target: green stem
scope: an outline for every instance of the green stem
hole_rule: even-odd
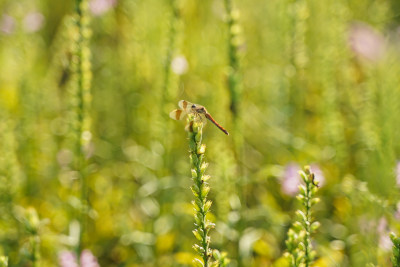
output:
[[[311,199],[310,194],[311,196],[311,190],[310,188],[312,184],[310,184],[312,183],[306,184],[306,201],[305,205],[306,211],[306,220],[305,226],[306,234],[304,242],[305,244],[305,261],[306,267],[309,267],[311,262],[310,255],[311,237],[311,227],[310,229],[311,223],[311,210],[310,203]]]
[[[171,75],[171,64],[174,53],[176,41],[177,30],[177,26],[179,18],[179,11],[177,5],[176,0],[170,0],[170,4],[172,12],[172,15],[170,20],[170,24],[168,44],[166,56],[164,64],[164,78],[161,103],[162,107],[168,99],[170,93],[169,91]]]
[[[31,237],[32,253],[32,266],[35,267],[39,267],[40,265],[40,239],[38,235],[34,235]]]
[[[195,244],[194,248],[203,259],[203,266],[207,267],[209,266],[212,253],[209,247],[210,243],[209,231],[215,225],[205,219],[211,205],[211,201],[207,201],[207,196],[210,189],[207,182],[209,177],[204,174],[207,165],[204,161],[205,145],[202,145],[202,130],[203,124],[194,122],[194,118],[190,115],[188,119],[189,127],[189,142],[192,176],[194,183],[191,188],[196,200],[192,202],[196,211],[195,218],[196,229],[193,232],[196,238],[200,241],[200,245]]]
[[[74,72],[76,79],[76,85],[73,97],[73,106],[75,113],[75,117],[73,121],[73,125],[75,138],[74,150],[76,159],[75,164],[76,171],[80,174],[81,192],[80,191],[81,207],[79,213],[79,220],[81,228],[79,234],[79,238],[76,250],[79,256],[82,248],[83,235],[85,231],[86,216],[86,212],[88,200],[88,191],[86,177],[84,170],[86,162],[84,154],[84,147],[88,144],[89,140],[88,136],[84,136],[89,129],[89,123],[88,112],[90,104],[91,95],[90,90],[91,79],[90,62],[90,53],[88,37],[89,33],[88,20],[88,4],[87,0],[76,0],[76,19],[77,35],[75,40],[74,49],[75,49],[73,58]]]
[[[305,183],[303,198],[303,204],[305,208],[305,221],[303,221],[303,225],[305,232],[304,242],[305,248],[305,266],[308,267],[312,265],[313,259],[312,250],[311,239],[312,227],[311,227],[313,223],[312,218],[312,212],[311,208],[313,204],[314,193],[316,192],[318,186],[315,183],[315,175],[311,171],[310,166],[304,167],[304,172],[301,173],[303,180]],[[314,203],[318,202],[318,199],[314,199]]]
[[[307,165],[301,173],[300,173],[305,185],[300,186],[300,192],[297,197],[301,202],[305,210],[298,210],[297,213],[300,219],[294,223],[288,232],[288,237],[286,241],[286,244],[288,251],[287,255],[290,261],[290,266],[293,267],[303,266],[310,267],[314,258],[311,241],[311,235],[319,226],[319,222],[313,221],[312,218],[312,206],[317,203],[318,203],[319,199],[314,197],[318,187],[318,182],[315,181],[315,177],[311,170]]]
[[[237,31],[238,27],[235,14],[239,14],[232,8],[232,0],[225,0],[225,9],[227,14],[228,36],[228,46],[229,66],[230,68],[228,74],[228,88],[230,92],[231,96],[231,109],[233,116],[234,121],[236,121],[238,116],[239,110],[239,101],[240,95],[238,83],[239,75],[238,76],[239,65],[238,54]]]

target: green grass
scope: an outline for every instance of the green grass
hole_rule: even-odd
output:
[[[390,232],[399,233],[397,204],[399,200],[397,164],[400,157],[400,144],[397,139],[400,131],[398,26],[400,9],[397,1],[320,1],[298,0],[268,1],[186,1],[180,0],[116,1],[114,6],[97,14],[81,5],[87,1],[0,0],[0,212],[0,254],[8,258],[8,266],[58,266],[58,257],[62,251],[90,250],[102,266],[190,266],[197,254],[193,249],[193,213],[190,172],[191,166],[187,158],[187,137],[183,124],[169,119],[168,115],[180,99],[204,105],[214,118],[230,132],[227,137],[210,123],[203,126],[202,138],[207,145],[207,153],[202,160],[210,163],[207,172],[211,177],[207,199],[213,202],[206,217],[216,225],[208,234],[216,260],[230,259],[229,266],[290,266],[285,257],[287,234],[295,211],[302,208],[285,186],[296,184],[302,179],[288,170],[304,165],[318,166],[325,181],[317,193],[321,201],[313,207],[313,215],[322,225],[313,236],[314,264],[320,266],[390,266],[393,252],[386,242]],[[170,64],[187,64],[183,72],[176,71]],[[35,232],[26,225],[35,213]]]

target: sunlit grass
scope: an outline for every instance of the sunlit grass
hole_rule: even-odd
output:
[[[194,191],[201,195],[199,179],[187,179],[189,169],[202,169],[187,160],[187,140],[182,126],[166,118],[178,99],[187,99],[203,104],[230,131],[228,138],[210,125],[204,126],[202,135],[208,147],[191,150],[191,154],[210,164],[207,173],[212,174],[212,190],[197,205],[200,218],[215,222],[216,226],[197,242],[209,258],[221,263],[226,255],[206,247],[208,237],[212,242],[210,248],[226,251],[232,267],[247,266],[285,266],[285,243],[295,210],[302,209],[294,198],[300,178],[294,169],[306,163],[319,168],[318,175],[325,180],[317,194],[322,201],[311,210],[322,226],[312,237],[312,249],[317,255],[308,261],[320,266],[391,266],[390,259],[396,264],[396,249],[389,240],[389,232],[400,232],[399,218],[400,144],[396,139],[400,132],[399,75],[399,5],[395,0],[366,2],[361,0],[315,1],[298,0],[268,1],[210,1],[150,0],[146,1],[104,0],[53,1],[47,0],[7,0],[0,3],[0,192],[0,255],[8,258],[8,266],[56,266],[58,260],[72,258],[78,264],[80,255],[88,255],[102,266],[167,266],[190,265],[193,258],[193,224],[190,185],[197,185]]]

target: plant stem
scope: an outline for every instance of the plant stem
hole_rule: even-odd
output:
[[[211,249],[209,248],[210,242],[209,232],[211,228],[214,228],[214,224],[207,220],[206,217],[212,202],[207,200],[207,195],[210,190],[207,181],[210,177],[204,174],[207,165],[204,161],[205,145],[202,144],[202,131],[203,123],[196,123],[193,116],[188,116],[189,140],[189,146],[192,178],[194,183],[191,188],[196,199],[191,203],[194,205],[196,211],[195,216],[195,225],[196,227],[193,233],[200,243],[200,245],[195,244],[193,247],[203,259],[203,266],[207,267],[209,266],[212,253]]]
[[[73,71],[76,83],[73,91],[72,102],[74,113],[73,126],[75,143],[74,141],[75,168],[80,175],[80,183],[81,191],[80,195],[81,203],[79,218],[81,228],[79,234],[79,239],[76,250],[77,250],[77,255],[81,255],[83,234],[85,231],[85,227],[88,192],[87,185],[86,176],[84,172],[85,160],[84,150],[90,141],[89,122],[88,112],[91,99],[91,94],[90,90],[92,73],[91,73],[89,41],[89,29],[88,25],[89,21],[88,14],[88,4],[87,0],[76,0],[76,5],[75,9],[76,13],[76,24],[77,32],[74,45],[74,52],[72,62]]]
[[[172,13],[170,20],[170,26],[168,38],[168,44],[164,66],[164,79],[163,83],[162,94],[161,105],[163,106],[168,100],[170,93],[171,68],[171,64],[176,44],[177,29],[177,25],[179,20],[179,11],[177,5],[176,0],[170,0],[170,6]]]
[[[300,186],[300,192],[297,197],[301,202],[305,210],[298,210],[297,213],[299,217],[299,220],[295,222],[289,230],[286,245],[289,252],[285,254],[289,258],[291,267],[305,266],[308,267],[312,264],[315,252],[312,250],[311,235],[319,226],[319,222],[312,220],[312,211],[311,209],[314,204],[318,203],[319,199],[314,197],[315,194],[318,188],[318,184],[315,180],[315,175],[311,171],[310,167],[306,166],[303,171],[300,172],[301,177],[306,185]]]
[[[398,237],[393,233],[391,233],[390,236],[390,238],[393,244],[392,249],[392,255],[391,259],[392,261],[393,267],[400,267],[400,238]]]
[[[307,267],[311,266],[311,264],[314,258],[312,254],[311,234],[313,231],[312,226],[318,227],[319,223],[317,221],[315,224],[312,220],[312,212],[311,208],[313,204],[317,203],[320,199],[314,198],[314,195],[317,190],[317,184],[315,184],[315,175],[311,171],[310,167],[306,166],[301,174],[302,178],[305,183],[305,186],[301,188],[301,197],[298,198],[302,200],[303,205],[305,209],[305,218],[301,222],[303,226],[305,233],[304,241],[305,251],[304,250],[305,255],[304,259],[305,265]]]
[[[232,4],[232,0],[225,0],[225,9],[227,14],[228,36],[228,51],[229,61],[228,84],[228,88],[230,92],[231,96],[231,106],[230,106],[233,116],[234,121],[236,121],[238,117],[239,109],[239,104],[240,92],[238,84],[239,77],[238,73],[239,69],[238,50],[238,44],[239,46],[237,34],[240,28],[237,24],[237,20],[239,14],[237,10],[233,9]]]

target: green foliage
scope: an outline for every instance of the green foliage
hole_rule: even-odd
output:
[[[298,0],[264,1],[256,0],[186,1],[182,0],[110,1],[90,0],[68,1],[38,0],[2,0],[0,5],[0,255],[7,257],[9,266],[55,266],[64,251],[80,257],[84,248],[90,250],[101,266],[189,266],[195,257],[204,258],[192,250],[193,212],[191,186],[197,196],[194,205],[204,218],[215,223],[217,229],[207,232],[212,242],[212,264],[227,265],[223,250],[228,253],[232,266],[287,266],[285,239],[292,244],[292,253],[300,265],[306,254],[306,229],[302,222],[308,213],[301,206],[306,199],[303,188],[301,204],[292,197],[298,193],[297,167],[308,162],[321,186],[318,195],[322,201],[311,209],[323,226],[312,239],[314,246],[307,251],[317,250],[314,266],[391,266],[387,232],[400,230],[398,200],[400,112],[400,54],[398,49],[399,1],[320,1]],[[169,119],[168,114],[181,98],[204,105],[214,118],[229,131],[229,136],[224,135],[210,123],[203,125],[203,135],[208,147],[195,148],[191,164],[186,157],[187,144],[182,125]],[[213,179],[203,173],[202,178],[211,188],[187,179],[188,168],[196,179],[206,167]],[[287,234],[292,214],[299,209],[298,221]],[[196,227],[197,244],[203,249],[204,234]]]
[[[70,102],[72,111],[71,122],[74,157],[74,164],[75,170],[79,173],[80,187],[80,199],[81,203],[78,213],[81,229],[79,232],[79,240],[75,247],[78,255],[80,254],[83,248],[82,243],[86,225],[86,212],[88,201],[87,174],[85,173],[86,161],[88,157],[88,151],[92,135],[90,131],[90,119],[89,114],[91,98],[91,78],[92,78],[90,57],[89,38],[91,34],[89,26],[89,14],[88,12],[89,4],[87,0],[76,0],[76,9],[75,20],[72,49],[71,68],[72,75],[71,96]]]
[[[7,267],[8,265],[8,258],[4,256],[0,256],[0,266],[3,267]]]
[[[233,7],[232,0],[224,0],[225,7],[226,13],[226,21],[228,28],[228,53],[229,63],[227,83],[230,94],[231,102],[230,108],[233,115],[234,120],[237,120],[238,115],[239,111],[239,105],[241,97],[240,79],[239,70],[239,49],[242,44],[243,46],[241,34],[242,29],[238,22],[239,17],[240,13],[238,9]]]
[[[306,166],[300,174],[305,185],[300,185],[300,192],[296,198],[301,202],[303,209],[296,212],[299,218],[299,221],[294,222],[292,227],[288,232],[288,239],[286,240],[286,244],[288,251],[287,257],[289,258],[292,267],[305,266],[310,267],[315,257],[315,252],[312,247],[311,238],[311,234],[315,232],[321,224],[312,218],[312,206],[319,202],[319,198],[315,198],[314,196],[318,188],[318,183],[315,179],[315,174],[311,172],[310,167]]]
[[[205,175],[205,171],[208,165],[204,160],[206,146],[202,144],[203,128],[203,122],[196,122],[194,115],[189,115],[187,125],[189,140],[189,147],[192,179],[194,183],[191,187],[191,189],[195,197],[195,201],[192,201],[195,211],[195,224],[196,228],[192,231],[194,235],[199,242],[198,244],[193,245],[193,249],[199,254],[203,261],[202,262],[195,258],[195,263],[199,266],[203,266],[207,267],[212,266],[226,266],[228,260],[225,253],[220,253],[216,250],[213,251],[210,247],[211,238],[209,234],[210,230],[214,228],[216,225],[206,218],[212,203],[207,197],[210,189],[208,181],[211,176]],[[216,260],[215,262],[211,262],[213,254]]]
[[[400,238],[398,237],[393,233],[391,233],[390,236],[390,238],[393,244],[392,251],[392,263],[394,267],[399,267],[400,265]]]

